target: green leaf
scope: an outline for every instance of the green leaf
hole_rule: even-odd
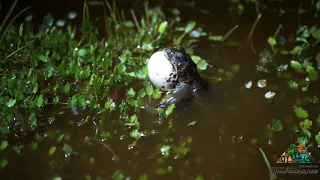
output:
[[[312,36],[317,40],[320,40],[320,29],[318,29],[312,32]],[[320,2],[319,0],[318,3]]]
[[[180,14],[180,10],[176,8],[172,9],[171,13],[175,16],[179,16]]]
[[[164,109],[160,108],[157,108],[157,111],[158,115],[162,115],[164,113]]]
[[[130,97],[134,97],[136,93],[133,88],[131,88],[127,91],[127,95]]]
[[[124,26],[128,28],[132,28],[136,26],[135,25],[132,21],[125,21],[123,24]]]
[[[49,151],[49,156],[52,156],[54,153],[56,149],[56,147],[54,146],[50,148]]]
[[[82,96],[78,96],[77,101],[78,106],[80,107],[84,107],[86,105],[86,101],[84,97]]]
[[[166,170],[162,168],[157,168],[156,170],[156,174],[159,175],[165,175],[166,174]]]
[[[269,171],[269,175],[270,179],[271,180],[275,179],[274,175],[271,169],[270,163],[266,155],[260,146],[259,149],[265,162],[267,167]],[[220,176],[219,176],[214,179],[220,179]]]
[[[37,120],[35,116],[33,115],[32,114],[29,118],[29,119],[31,126],[36,126],[37,124]]]
[[[139,137],[140,134],[138,129],[135,129],[131,131],[130,134],[131,137],[135,138]]]
[[[77,97],[78,96],[74,95],[68,99],[68,106],[71,107],[75,107],[77,104]]]
[[[201,57],[194,55],[191,56],[191,57],[194,63],[197,64],[201,59]]]
[[[32,20],[33,16],[31,15],[27,16],[26,15],[25,20],[26,22],[30,22]]]
[[[302,52],[303,48],[304,47],[302,47],[298,45],[299,46],[295,46],[290,52],[292,54],[300,54]]]
[[[172,146],[162,146],[160,150],[162,152],[160,153],[165,153],[169,151],[171,147]]]
[[[196,180],[204,180],[204,177],[201,175],[197,175],[195,179]]]
[[[161,96],[161,90],[160,92],[159,88],[158,88],[154,90],[153,93],[153,98],[155,99],[159,99]]]
[[[102,132],[101,135],[101,137],[108,140],[112,139],[112,136],[110,132]]]
[[[63,27],[65,25],[66,21],[64,20],[59,20],[56,22],[56,26],[61,27]]]
[[[312,121],[308,120],[310,119],[305,119],[304,121],[300,122],[300,126],[306,128],[306,129],[310,129],[312,125]]]
[[[159,26],[158,30],[160,34],[162,34],[166,33],[166,32],[168,28],[168,23],[169,22],[165,21],[163,22],[159,25]]]
[[[146,88],[146,92],[148,96],[151,96],[153,93],[153,88],[151,86],[147,86]]]
[[[171,114],[175,107],[175,104],[173,104],[169,105],[170,106],[166,109],[165,113],[167,117],[168,116]]]
[[[140,175],[138,180],[148,180],[148,175],[146,174],[142,174]]]
[[[145,89],[140,89],[138,93],[138,97],[140,98],[144,98],[146,96],[146,92]]]
[[[320,145],[320,132],[315,136],[315,140],[316,140],[318,145]]]
[[[64,87],[64,91],[67,95],[70,91],[70,88],[71,86],[69,82],[68,81]]]
[[[291,79],[288,83],[289,88],[294,89],[298,89],[299,87],[298,88],[298,83],[296,81],[292,80]]]
[[[303,133],[309,138],[311,137],[311,133],[308,129],[304,128],[302,128]]]
[[[275,46],[277,43],[276,39],[273,37],[269,37],[268,40],[267,40],[269,45],[271,46]]]
[[[315,81],[317,78],[317,71],[316,70],[313,66],[309,65],[308,65],[306,69],[306,70],[308,74],[308,76],[311,81]]]
[[[66,144],[64,144],[63,149],[63,150],[65,153],[66,154],[71,154],[72,152],[72,147],[70,145]]]
[[[272,128],[273,131],[278,132],[282,130],[283,129],[281,121],[279,120],[274,119],[273,121]]]
[[[193,30],[196,25],[196,22],[194,21],[192,21],[188,23],[185,28],[185,33],[189,33]]]
[[[39,86],[38,83],[35,83],[35,84],[32,91],[35,95],[38,91]]]
[[[13,147],[14,151],[18,154],[21,154],[21,152],[24,147],[24,145],[19,145],[21,146],[15,146]]]
[[[38,145],[38,143],[36,142],[31,142],[29,146],[30,149],[33,150],[37,149]]]
[[[39,55],[38,54],[37,59],[44,62],[47,62],[47,58],[43,55]]]
[[[61,142],[63,140],[64,136],[64,134],[59,134],[61,135],[58,135],[56,139],[57,139],[58,142]]]
[[[56,105],[59,101],[59,96],[55,96],[55,99],[54,97],[53,101]]]
[[[131,116],[130,116],[129,120],[131,121],[129,122],[137,122],[137,115],[135,114]]]
[[[0,167],[2,168],[6,167],[6,166],[8,163],[9,162],[5,159],[1,159],[0,162]]]
[[[53,21],[54,21],[52,16],[53,15],[49,14],[45,16],[43,21],[45,22],[43,22],[47,27],[51,27],[53,25]]]
[[[220,35],[221,36],[209,36],[208,38],[209,40],[218,41],[223,41],[224,37]]]
[[[298,72],[303,72],[303,67],[301,63],[297,61],[293,60],[290,61],[291,67],[292,67]]]
[[[43,102],[43,95],[41,94],[36,98],[35,102],[37,107],[40,108],[42,106]]]
[[[79,49],[78,54],[78,56],[82,57],[83,56],[87,53],[87,50],[85,49]]]
[[[114,180],[123,180],[124,178],[124,177],[123,173],[119,170],[117,170],[117,171],[113,173],[112,178]]]
[[[68,19],[72,19],[76,18],[77,14],[75,11],[70,11],[72,12],[69,12],[67,16],[68,16]]]
[[[8,143],[5,139],[4,141],[2,141],[0,146],[0,150],[3,150],[7,148],[8,147]]]
[[[108,101],[104,104],[104,108],[106,109],[110,109],[108,110],[113,111],[115,109],[116,105],[113,101],[110,100]]]
[[[92,180],[92,178],[90,174],[85,174],[84,177],[85,180]]]
[[[14,99],[10,99],[6,104],[9,108],[13,107],[16,103],[16,100]]]
[[[19,36],[22,37],[23,35],[24,25],[23,22],[20,26],[19,31]]]
[[[152,46],[152,43],[144,43],[141,48],[141,49],[149,51],[151,51],[155,48]]]
[[[234,73],[236,73],[240,71],[240,65],[236,64],[235,64],[231,66],[231,71]]]
[[[198,121],[193,121],[189,123],[188,122],[188,126],[192,126],[196,124],[197,122]]]
[[[197,68],[200,70],[206,70],[207,69],[207,65],[208,65],[206,61],[204,60],[200,60],[197,64]]]
[[[251,144],[256,145],[258,143],[258,139],[254,138],[252,139],[251,140]]]
[[[302,107],[294,106],[294,111],[297,117],[300,118],[304,119],[308,117],[308,112],[303,109]]]

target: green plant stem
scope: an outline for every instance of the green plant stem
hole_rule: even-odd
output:
[[[148,28],[150,24],[149,12],[147,11],[149,11],[148,8],[149,2],[148,0],[144,3],[144,5],[146,16],[146,21]]]
[[[100,144],[110,151],[115,159],[116,159],[116,163],[119,159],[119,158],[116,154],[111,148],[109,145],[105,144],[96,138],[94,137],[90,137]]]
[[[275,174],[272,172],[270,164],[263,150],[259,147],[259,149],[261,153],[266,164],[269,171],[269,179],[271,180],[275,180],[276,178]]]
[[[83,10],[83,21],[90,19],[89,18],[89,14],[88,9],[87,0],[85,0]]]
[[[185,37],[187,33],[185,32],[177,39],[179,40],[177,40],[180,45],[181,40]]]
[[[227,80],[230,78],[219,78],[206,76],[201,76],[205,78],[214,80],[219,81],[223,80]]]
[[[116,22],[120,22],[121,20],[121,18],[119,10],[117,7],[117,5],[115,1],[116,0],[113,0],[113,8],[115,16],[115,20]]]
[[[138,21],[133,10],[130,10],[132,16],[134,20],[136,27],[139,33],[141,30],[141,29]]]
[[[246,44],[248,44],[251,39],[255,29],[258,23],[262,16],[261,12],[260,15],[259,13],[249,33],[246,41]]]
[[[1,22],[0,31],[0,33],[2,29],[10,16],[14,9],[17,3],[17,0],[15,0],[8,11],[2,23]]]
[[[226,33],[223,38],[222,41],[225,41],[233,32],[234,31],[240,26],[238,25],[235,26]]]
[[[15,20],[23,13],[29,9],[31,8],[29,7],[26,8],[21,11],[15,16],[14,17],[11,21],[7,24],[5,29],[0,36],[0,44],[4,36],[8,29]],[[7,20],[5,20],[0,27],[0,34],[1,32],[1,31],[6,21]],[[8,18],[10,16],[9,14]],[[11,12],[10,13],[11,15]],[[6,17],[7,19],[7,16]]]
[[[108,0],[105,0],[105,2],[110,12],[112,18],[115,19],[116,19],[115,15],[110,4]]]
[[[4,58],[4,60],[8,59],[9,58],[21,50],[30,45],[30,43],[34,42],[34,40],[32,40],[29,44],[25,45],[24,46],[19,48]]]
[[[284,27],[280,24],[277,29],[273,36],[275,38],[276,38],[280,31],[280,30]]]

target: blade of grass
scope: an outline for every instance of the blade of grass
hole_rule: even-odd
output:
[[[31,42],[30,40],[30,43],[23,46],[19,48],[4,58],[4,60],[8,59],[9,58],[21,50],[25,48],[35,41],[36,40],[32,40]]]
[[[111,148],[109,145],[105,144],[98,139],[94,137],[90,137],[93,139],[97,142],[103,146],[111,152],[113,156],[116,161],[116,163],[119,159],[119,158],[116,154]]]
[[[16,15],[15,15],[13,19],[11,20],[10,21],[6,26],[6,27],[0,36],[0,42],[1,42],[4,36],[4,35],[13,22],[23,13],[29,9],[31,8],[29,7],[26,8],[21,11]],[[4,24],[2,24],[0,30],[1,33],[2,25]]]
[[[106,9],[105,5],[101,6],[103,7],[103,10],[104,14],[103,12],[105,26],[107,35],[109,35],[109,37],[112,36],[112,32],[109,25],[107,13],[107,9]]]
[[[270,164],[263,150],[261,150],[263,149],[259,147],[259,149],[261,153],[266,164],[269,171],[269,179],[271,180],[275,180],[276,179],[276,175],[272,172]]]
[[[141,30],[139,23],[133,10],[130,10],[131,13],[133,18],[138,31],[139,33]]]
[[[275,38],[276,38],[280,31],[283,27],[280,23],[276,31],[273,36]]]
[[[261,12],[260,15],[259,13],[249,33],[247,39],[246,44],[248,44],[251,38],[258,23],[262,16]]]
[[[17,3],[17,0],[15,0],[8,11],[5,17],[5,18],[1,24],[0,29],[0,33],[3,27],[6,23],[8,19],[11,15],[11,14],[13,11]]]
[[[149,13],[148,10],[149,12],[148,8],[149,4],[149,1],[147,0],[144,4],[145,11],[146,15],[146,23],[148,27],[150,23]]]
[[[234,31],[240,26],[238,25],[235,26],[226,33],[223,38],[222,41],[225,41],[232,33]]]
[[[87,0],[84,2],[83,11],[83,21],[90,19],[89,18],[89,12],[87,2]]]

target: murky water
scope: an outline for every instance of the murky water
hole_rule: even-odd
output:
[[[55,174],[59,175],[64,179],[84,179],[84,174],[89,174],[94,178],[99,176],[103,179],[109,179],[114,172],[119,169],[126,175],[136,180],[142,172],[148,174],[149,179],[184,179],[198,175],[202,175],[208,180],[220,174],[222,179],[268,179],[268,172],[267,167],[257,147],[262,147],[272,164],[290,144],[294,143],[296,137],[292,137],[290,124],[296,123],[292,109],[297,95],[289,90],[284,82],[278,79],[275,73],[266,74],[255,70],[260,57],[249,46],[241,48],[229,47],[225,45],[203,39],[195,52],[210,63],[213,67],[204,72],[205,76],[214,76],[216,67],[227,69],[234,64],[240,65],[240,71],[231,81],[211,82],[213,88],[208,98],[202,102],[189,104],[177,111],[177,117],[173,121],[173,130],[167,131],[167,123],[157,124],[157,116],[142,111],[139,115],[143,128],[147,131],[155,130],[155,134],[142,139],[137,142],[138,148],[131,149],[127,147],[134,140],[120,137],[121,133],[116,128],[123,125],[115,123],[118,116],[111,116],[110,120],[115,120],[113,124],[106,123],[104,127],[114,137],[107,141],[114,152],[121,158],[117,164],[112,159],[112,153],[100,144],[93,142],[91,146],[84,144],[85,136],[94,136],[96,130],[93,123],[89,122],[81,126],[69,123],[69,121],[77,122],[89,115],[91,119],[95,115],[89,112],[79,116],[75,116],[70,112],[56,119],[57,124],[50,126],[50,135],[41,143],[36,151],[23,150],[23,155],[19,156],[13,152],[7,157],[10,161],[7,168],[1,172],[0,179],[51,179]],[[200,8],[206,8],[213,16],[196,11],[192,8],[165,2],[164,5],[181,9],[183,20],[189,20],[194,19],[213,35],[223,35],[235,25],[239,25],[238,29],[227,39],[244,42],[256,17],[254,13],[240,17],[229,15],[226,7],[223,3],[214,1],[195,4]],[[264,14],[257,27],[253,37],[254,49],[258,52],[267,46],[266,39],[275,32],[280,22],[284,27],[279,34],[287,37],[295,32],[296,22],[289,18],[281,20],[275,16]],[[163,137],[171,137],[176,142],[187,137],[193,137],[190,155],[177,160],[169,159],[164,161],[160,166],[158,162],[161,157],[158,145],[163,144]],[[71,10],[81,11],[82,3],[74,0],[40,2],[32,1],[28,2],[33,6],[33,11],[40,20],[48,11],[58,17],[62,17]],[[62,133],[69,133],[71,138],[69,143],[79,156],[65,157],[62,149],[63,143],[57,143],[55,134],[58,130]],[[284,120],[284,131],[277,134],[270,145],[266,127],[274,118]],[[173,169],[173,173],[161,176],[154,175],[157,167],[166,169],[170,164]],[[270,102],[264,98],[264,94],[270,90],[277,92],[274,100]],[[263,89],[256,87],[256,82],[263,78],[267,79],[268,85]],[[48,151],[54,143],[58,149],[52,157],[48,157]],[[49,162],[54,159],[58,165],[54,170],[50,170]],[[244,88],[244,84],[249,81],[253,81],[253,88],[249,90]],[[20,142],[28,144],[35,135],[31,135]],[[123,1],[119,4],[127,8],[132,5]],[[190,121],[198,121],[194,126],[187,126]],[[258,139],[257,145],[252,145],[252,139]],[[95,160],[94,164],[89,163],[92,156]],[[273,85],[278,85],[275,89]]]

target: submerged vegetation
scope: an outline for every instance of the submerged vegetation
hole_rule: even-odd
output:
[[[209,62],[193,52],[200,38],[207,38],[211,43],[231,45],[227,40],[240,26],[236,25],[223,35],[213,35],[207,32],[194,21],[182,23],[179,9],[171,9],[166,13],[160,7],[151,8],[145,2],[143,15],[131,10],[128,14],[118,8],[115,2],[105,1],[103,18],[104,28],[98,29],[98,21],[93,21],[90,17],[90,9],[85,1],[83,8],[81,25],[73,25],[73,20],[78,17],[76,12],[70,12],[66,18],[57,20],[50,14],[44,17],[42,24],[38,27],[32,23],[32,15],[26,16],[22,24],[16,25],[15,21],[27,13],[28,7],[12,18],[16,0],[8,11],[0,26],[0,165],[3,171],[10,165],[10,158],[31,151],[46,151],[46,155],[50,157],[49,166],[54,170],[63,168],[63,162],[52,158],[57,154],[70,159],[70,156],[81,156],[80,148],[96,145],[102,147],[115,164],[120,163],[122,158],[111,146],[112,141],[127,140],[128,149],[139,148],[139,139],[143,137],[151,137],[158,134],[161,142],[157,142],[157,149],[149,158],[159,163],[153,172],[157,175],[168,175],[175,171],[178,176],[193,179],[205,179],[200,175],[189,177],[187,170],[177,169],[165,163],[165,158],[176,160],[182,159],[190,153],[193,140],[192,136],[182,135],[178,138],[169,137],[168,131],[174,131],[175,105],[171,105],[166,109],[157,109],[155,119],[166,128],[161,132],[143,126],[144,122],[140,118],[141,111],[145,111],[166,94],[151,85],[147,77],[146,61],[156,51],[168,46],[185,47],[201,72],[212,67]],[[258,1],[230,1],[230,11],[236,11],[240,14],[245,13],[245,8],[254,5],[257,17],[244,43],[232,42],[232,48],[250,47],[260,62],[256,66],[257,74],[263,76],[267,74],[280,80],[278,86],[285,84],[285,89],[278,93],[279,87],[269,88],[269,79],[260,79],[257,83],[258,88],[268,88],[264,98],[271,104],[278,96],[288,102],[294,116],[287,122],[278,117],[266,122],[267,135],[270,140],[277,136],[278,132],[289,129],[290,135],[311,152],[311,160],[320,164],[320,130],[319,85],[320,55],[319,51],[320,28],[313,22],[300,23],[293,40],[281,35],[281,26],[265,40],[266,46],[259,52],[254,49],[252,37],[264,11],[268,6]],[[213,82],[232,79],[240,69],[240,65],[232,65],[230,69],[214,68],[215,77],[206,77]],[[320,9],[320,0],[310,3],[301,3],[298,10],[300,14],[306,13],[308,8],[312,8],[307,14],[317,20]],[[89,129],[89,133],[79,136],[81,140],[72,136],[70,132],[51,127],[60,124]],[[96,175],[116,179],[124,179],[126,175],[122,169],[115,165],[113,169]],[[271,171],[268,154],[258,147],[256,151],[260,151],[268,167],[270,179],[277,178]],[[89,165],[94,165],[98,160],[91,154],[84,158]],[[249,80],[243,87],[251,90],[253,82]],[[192,120],[185,122],[187,126],[194,126],[198,121]],[[148,179],[148,175],[142,172],[138,177],[142,180]],[[72,142],[80,140],[82,145],[74,147]],[[211,179],[220,179],[218,174],[210,174]],[[189,161],[181,161],[184,167],[188,167]],[[85,179],[91,179],[91,174],[84,174]],[[258,140],[252,138],[251,143],[256,145]],[[60,175],[55,173],[53,177],[58,179]],[[285,9],[280,9],[281,15],[285,13]],[[196,162],[203,162],[200,157]],[[124,15],[131,14],[130,18]]]

